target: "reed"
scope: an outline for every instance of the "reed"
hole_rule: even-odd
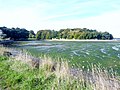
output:
[[[89,64],[89,68],[86,69],[82,68],[83,66],[80,68],[70,67],[67,61],[61,60],[53,60],[52,58],[45,56],[41,58],[39,58],[39,67],[34,67],[34,65],[30,64],[35,60],[31,55],[26,52],[20,52],[22,53],[18,53],[18,55],[9,57],[2,56],[2,53],[0,56],[0,62],[1,60],[0,67],[0,88],[5,89],[13,90],[13,89],[17,90],[21,89],[22,90],[30,89],[35,90],[120,90],[120,78],[111,68],[111,74],[109,70],[101,66],[102,65]],[[10,49],[2,47],[0,47],[1,52],[2,51],[6,51],[6,50],[10,51]]]

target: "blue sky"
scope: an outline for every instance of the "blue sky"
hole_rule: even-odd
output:
[[[31,29],[36,31],[42,29],[53,29],[58,30],[61,28],[84,28],[95,29],[99,31],[107,31],[113,34],[114,37],[120,37],[120,0],[0,0],[0,26],[15,27],[25,28],[31,30]]]

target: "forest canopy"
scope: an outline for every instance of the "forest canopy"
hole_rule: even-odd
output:
[[[0,29],[2,32],[3,35],[4,33],[4,38],[10,38],[10,40],[27,40],[25,39],[29,38],[29,31],[23,28],[22,29],[18,28],[10,28],[4,27],[0,27]]]
[[[23,28],[14,28],[0,27],[1,34],[0,37],[3,38],[9,38],[11,40],[27,40],[29,38],[34,38],[38,40],[51,39],[55,38],[58,39],[92,39],[105,40],[109,40],[113,39],[112,33],[111,35],[109,32],[98,32],[97,30],[93,30],[85,28],[77,28],[69,29],[71,28],[63,29],[58,30],[60,31],[50,30],[41,30],[37,31],[37,34],[35,34],[33,30],[31,30],[29,31]]]
[[[39,30],[36,35],[36,39],[38,40],[43,39],[50,39],[54,38],[59,39],[92,39],[105,40],[109,40],[113,39],[113,38],[112,34],[111,34],[107,32],[99,32],[95,30],[91,30],[86,28],[80,29],[82,28],[77,28],[71,29],[67,28],[69,29],[60,29],[59,31],[49,30]]]

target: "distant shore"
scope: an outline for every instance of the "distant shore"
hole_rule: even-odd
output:
[[[45,40],[48,41],[74,41],[87,42],[120,42],[120,40],[112,39],[114,40],[103,40],[91,39],[81,39],[83,40],[77,39],[53,39],[49,40]]]

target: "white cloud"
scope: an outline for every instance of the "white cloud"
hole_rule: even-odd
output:
[[[120,37],[120,30],[119,32],[120,28],[120,20],[119,15],[120,17],[120,11],[113,11],[115,12],[111,12],[104,14],[94,17],[92,17],[81,19],[72,20],[56,21],[50,21],[42,23],[41,24],[42,28],[41,26],[41,29],[50,29],[48,28],[52,29],[56,29],[58,30],[62,28],[74,28],[78,27],[83,28],[95,29],[99,31],[107,31],[113,34],[115,38],[116,37]]]
[[[113,1],[105,0],[95,1],[97,0],[86,1],[80,2],[79,0],[59,1],[53,1],[49,0],[45,1],[39,1],[34,2],[34,0],[30,2],[30,3],[27,0],[23,3],[22,2],[19,6],[21,7],[16,7],[16,5],[12,7],[11,6],[13,5],[8,6],[10,7],[10,9],[0,3],[0,5],[2,5],[0,9],[1,13],[0,14],[0,26],[15,27],[17,27],[36,30],[36,31],[40,29],[57,29],[57,30],[61,28],[75,28],[77,27],[84,28],[84,27],[92,29],[96,29],[100,31],[107,31],[113,34],[115,38],[116,37],[120,37],[120,30],[119,32],[120,27],[119,22],[120,24],[120,17],[119,19],[120,13],[120,9],[119,5],[120,1]],[[86,17],[82,18],[87,12],[88,13],[88,17],[86,14]],[[27,2],[29,3],[29,5],[26,5],[24,3]],[[93,16],[91,18],[90,16],[91,12]],[[78,15],[78,17],[74,16],[77,15]],[[24,4],[23,6],[20,5]],[[20,3],[21,0],[19,0]],[[20,4],[17,2],[16,2],[16,3]],[[10,3],[6,4],[9,5],[9,4]],[[117,10],[119,11],[114,11]],[[12,3],[14,3],[13,1]]]
[[[8,27],[23,27],[27,29],[32,29],[38,31],[36,30],[43,29],[53,29],[58,30],[62,28],[74,28],[78,27],[83,28],[85,27],[91,29],[97,29],[99,31],[107,31],[113,34],[115,38],[116,37],[120,37],[120,20],[119,15],[120,17],[120,11],[109,12],[109,13],[104,14],[94,17],[90,17],[81,19],[69,20],[53,21],[44,21],[45,18],[39,18],[39,14],[38,17],[35,12],[30,9],[23,9],[25,10],[21,10],[14,12],[10,12],[12,11],[5,13],[7,12],[2,12],[3,14],[4,15],[0,14],[0,22],[2,22],[1,25],[4,26],[4,25]],[[49,18],[53,18],[51,17],[46,17],[47,19]],[[60,16],[55,16],[58,17]]]

